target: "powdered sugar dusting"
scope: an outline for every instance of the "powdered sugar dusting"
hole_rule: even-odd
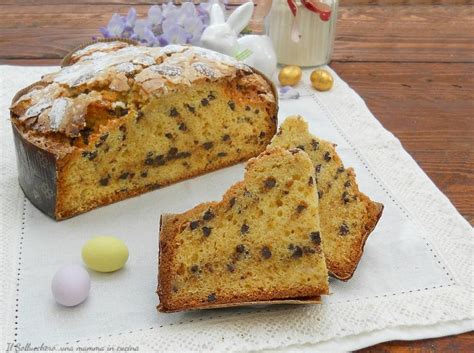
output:
[[[52,106],[52,100],[50,99],[45,99],[32,106],[30,106],[27,110],[24,115],[27,118],[29,118],[37,116],[44,110]]]
[[[57,131],[66,114],[67,107],[69,106],[69,99],[65,98],[59,98],[54,101],[51,109],[49,113],[50,126],[53,131]]]

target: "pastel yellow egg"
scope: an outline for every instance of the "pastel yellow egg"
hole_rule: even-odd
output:
[[[311,83],[313,87],[314,88],[319,91],[327,91],[331,89],[333,85],[334,82],[333,78],[329,72],[325,70],[321,69],[316,69],[311,73],[310,77]]]
[[[297,84],[301,79],[302,75],[302,69],[298,66],[294,65],[290,65],[282,68],[278,76],[279,81],[282,86],[293,86]]]
[[[86,242],[82,249],[82,258],[87,267],[98,272],[111,272],[116,271],[122,268],[128,260],[129,254],[128,248],[122,240],[112,236],[99,236],[93,238]]]

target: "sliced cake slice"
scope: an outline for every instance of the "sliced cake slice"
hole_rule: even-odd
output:
[[[297,148],[305,151],[310,157],[314,165],[319,199],[319,210],[322,234],[324,242],[324,251],[328,268],[331,275],[342,280],[347,280],[351,278],[361,258],[366,240],[375,227],[383,211],[383,205],[374,201],[359,191],[354,170],[350,168],[345,168],[332,143],[320,139],[309,133],[307,121],[298,116],[293,116],[287,118],[282,124],[278,133],[274,137],[269,147]]]
[[[311,301],[323,294],[328,294],[328,274],[321,243],[316,186],[314,180],[314,168],[307,154],[297,149],[290,151],[278,148],[270,149],[248,162],[244,179],[230,188],[219,202],[203,203],[182,214],[163,217],[160,238],[160,247],[158,295],[160,299],[159,311],[170,312],[198,308],[241,305],[258,302],[291,299],[296,300]]]

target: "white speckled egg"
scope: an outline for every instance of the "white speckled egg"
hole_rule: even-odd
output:
[[[63,267],[57,271],[53,278],[51,287],[54,298],[60,304],[64,306],[75,306],[83,302],[88,297],[91,285],[90,277],[87,271],[82,266],[76,265],[70,265]]]
[[[129,253],[127,246],[121,239],[111,236],[99,236],[89,240],[84,246],[82,250],[82,258],[87,267],[98,272],[112,272],[118,270],[124,266],[128,259]]]

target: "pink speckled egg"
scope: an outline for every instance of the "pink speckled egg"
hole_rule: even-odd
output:
[[[87,271],[82,266],[76,265],[70,265],[63,267],[57,271],[53,278],[51,287],[53,295],[56,301],[63,306],[75,306],[83,302],[88,296],[91,285],[90,277]]]

